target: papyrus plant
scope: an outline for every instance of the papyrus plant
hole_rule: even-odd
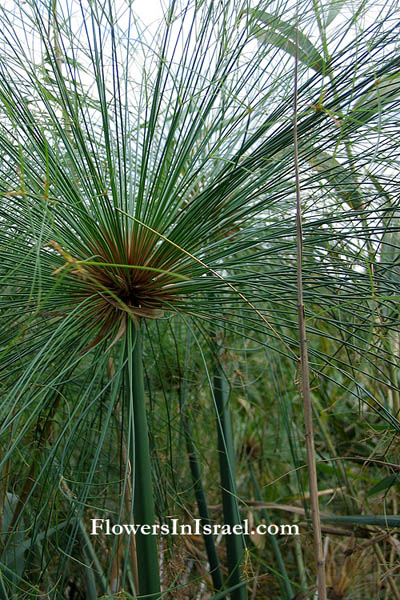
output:
[[[2,369],[1,444],[2,494],[15,493],[16,506],[3,541],[3,596],[40,591],[61,599],[77,539],[83,547],[79,560],[84,566],[89,594],[127,590],[147,597],[160,598],[157,540],[152,536],[136,536],[136,548],[113,540],[100,556],[87,535],[86,519],[111,510],[116,520],[154,523],[151,446],[149,442],[142,347],[151,338],[156,319],[179,319],[198,336],[199,344],[223,331],[253,339],[297,362],[293,131],[293,7],[232,2],[168,2],[159,28],[141,26],[133,3],[31,1],[1,6],[0,87],[0,204],[2,309],[1,350]],[[360,324],[370,317],[384,271],[373,272],[370,265],[380,241],[371,234],[379,221],[382,233],[394,229],[385,218],[385,201],[365,179],[366,166],[390,188],[384,154],[392,148],[392,110],[397,98],[399,60],[395,53],[396,33],[390,25],[390,11],[363,31],[346,21],[347,39],[334,35],[331,52],[320,52],[305,35],[315,8],[305,2],[300,8],[300,63],[297,124],[302,197],[307,209],[304,226],[304,299],[314,317],[312,334],[321,335],[325,318],[337,333],[337,343],[353,346],[364,331],[348,339],[342,314],[358,314]],[[29,520],[23,570],[8,559],[15,537]],[[341,384],[357,397],[355,367],[340,363]],[[321,373],[334,359],[310,348],[312,369]],[[233,447],[220,435],[220,450],[228,459]],[[381,136],[379,154],[374,151],[376,137]],[[244,588],[235,588],[236,597],[244,597]],[[374,361],[372,346],[364,359]],[[351,143],[360,150],[351,155]],[[210,391],[210,407],[216,400]]]

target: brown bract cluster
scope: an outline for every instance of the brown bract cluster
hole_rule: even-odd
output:
[[[179,280],[176,276],[176,266],[172,273],[175,262],[172,257],[158,251],[156,236],[142,231],[143,238],[140,242],[131,231],[118,240],[103,231],[96,242],[87,243],[90,253],[81,258],[73,256],[54,241],[47,243],[63,256],[66,261],[65,265],[55,271],[57,275],[64,267],[69,267],[69,277],[73,277],[81,285],[75,286],[74,297],[79,301],[87,300],[87,309],[88,325],[102,325],[100,332],[88,347],[92,347],[108,336],[118,323],[121,324],[113,345],[125,332],[127,315],[137,320],[143,318],[160,318],[163,314],[163,310],[173,303],[177,296],[176,284]]]

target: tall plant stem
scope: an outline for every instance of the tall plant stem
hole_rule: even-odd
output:
[[[298,66],[298,17],[299,7],[297,1],[296,10],[296,45],[294,87],[294,154],[296,201],[296,217],[297,233],[296,237],[297,247],[297,279],[298,301],[298,318],[301,374],[301,382],[305,420],[306,438],[306,447],[309,483],[311,510],[311,516],[313,531],[314,550],[317,568],[317,587],[319,600],[327,600],[324,551],[323,551],[321,527],[318,494],[318,488],[314,442],[312,406],[309,371],[307,337],[306,339],[305,310],[303,296],[303,280],[302,275],[303,253],[302,212],[300,194],[299,163],[297,121]]]
[[[272,548],[274,554],[280,571],[280,575],[278,578],[278,583],[281,589],[282,597],[287,600],[291,600],[294,596],[294,594],[288,575],[284,561],[281,553],[280,548],[275,536],[270,536],[270,540]],[[259,486],[250,460],[248,458],[247,464],[252,480],[256,498],[258,501],[262,502],[263,500]],[[271,523],[268,512],[265,508],[261,510],[261,515],[268,527]]]
[[[189,460],[189,464],[193,483],[194,491],[198,508],[202,526],[211,524],[211,520],[209,514],[206,496],[204,490],[201,477],[201,472],[197,454],[193,440],[192,429],[188,418],[185,414],[183,424],[186,444]],[[210,568],[214,589],[217,592],[222,589],[223,583],[219,560],[215,544],[214,537],[212,534],[203,534],[203,536]]]
[[[186,409],[187,397],[187,377],[185,376],[182,383],[181,394],[181,406],[183,410],[183,415],[182,422],[189,463],[193,484],[194,492],[201,521],[202,527],[206,524],[211,524],[211,520],[209,514],[207,500],[203,485],[200,466],[198,456],[193,438],[193,434],[190,419]],[[213,585],[216,592],[222,590],[223,586],[223,580],[217,551],[214,536],[211,534],[208,535],[203,533],[203,537],[206,549]],[[187,337],[185,362],[185,375],[189,371],[189,366],[191,338],[191,331],[189,330]]]
[[[219,364],[215,359],[213,383],[217,414],[218,446],[219,457],[224,523],[230,525],[231,529],[236,525],[241,525],[241,520],[238,505],[235,481],[235,459],[229,402],[226,379]],[[232,534],[226,536],[226,543],[229,577],[229,582],[232,587],[241,583],[241,565],[244,553],[244,547],[241,536]],[[245,600],[247,596],[245,587],[237,587],[231,593],[232,600]]]
[[[155,518],[149,442],[144,385],[142,346],[140,330],[140,326],[129,319],[127,329],[127,392],[130,411],[134,421],[134,439],[131,444],[132,454],[131,463],[134,467],[134,520],[139,525],[153,525]],[[136,536],[136,544],[139,579],[139,593],[153,600],[161,599],[157,541],[156,535],[143,535],[139,530]]]
[[[118,429],[118,437],[121,450],[123,471],[128,473],[126,489],[124,495],[125,513],[127,518],[131,519],[131,510],[133,497],[132,480],[131,475],[132,471],[125,441],[122,436],[122,428],[121,419],[117,411],[119,411],[119,407],[117,407],[116,413],[116,417]],[[130,535],[129,538],[129,546],[130,562],[135,589],[135,591],[139,589],[139,583],[137,563],[137,558],[136,541],[135,536]]]

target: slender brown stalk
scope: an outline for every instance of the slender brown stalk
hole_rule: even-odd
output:
[[[297,104],[298,82],[298,16],[299,8],[297,0],[296,9],[296,44],[294,86],[294,154],[296,201],[296,216],[297,232],[296,236],[297,248],[297,279],[298,301],[299,344],[300,350],[301,384],[304,411],[306,435],[306,447],[310,494],[311,514],[313,533],[314,548],[317,570],[317,587],[319,600],[327,600],[325,565],[325,561],[323,548],[318,495],[318,487],[314,443],[312,409],[309,372],[308,355],[305,321],[305,312],[303,296],[303,282],[302,273],[303,251],[302,216],[300,193],[299,162],[297,127]]]
[[[385,557],[378,543],[374,544],[374,550],[377,556],[379,563],[383,566],[385,573],[384,577],[390,590],[393,595],[393,599],[400,600],[400,592],[398,588],[396,583],[390,573],[390,571],[386,562]]]

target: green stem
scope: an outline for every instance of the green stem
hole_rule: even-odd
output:
[[[221,600],[226,597],[229,593],[231,594],[239,589],[243,589],[247,582],[245,581],[241,581],[241,582],[219,593],[211,598],[211,600]]]
[[[219,364],[215,364],[213,383],[217,414],[218,445],[221,483],[222,489],[222,499],[224,519],[224,523],[230,525],[231,529],[236,525],[241,525],[241,520],[238,505],[235,481],[235,460],[231,420],[226,381]],[[242,572],[241,568],[244,552],[244,546],[241,536],[232,534],[226,536],[226,545],[229,576],[229,582],[234,589],[231,593],[232,600],[245,600],[247,596],[245,586],[236,587],[242,582],[241,576]]]
[[[295,595],[292,588],[278,542],[274,536],[269,536],[273,551],[280,571],[281,577],[278,577],[278,581],[283,597],[287,600],[291,600]],[[248,459],[248,466],[252,480],[256,498],[259,501],[263,501],[260,489],[251,464]],[[267,525],[271,524],[268,512],[265,508],[261,510],[261,515]]]
[[[83,556],[84,560],[83,561],[86,566],[84,573],[88,588],[95,592],[96,586],[94,577],[95,573],[99,578],[103,594],[108,593],[109,589],[99,560],[94,549],[81,517],[78,517],[79,530],[78,535],[80,539]],[[89,590],[88,595],[88,599],[94,597]]]
[[[190,423],[186,415],[183,422],[185,438],[193,484],[196,499],[202,528],[207,524],[211,524],[211,520],[209,514],[207,502],[202,483],[200,467],[192,436],[192,431]],[[213,534],[203,534],[203,537],[210,567],[210,571],[215,591],[223,590],[223,582],[218,555],[216,549],[214,538]]]
[[[191,331],[189,330],[187,335],[184,376],[181,389],[181,409],[183,414],[182,423],[192,479],[194,491],[202,527],[206,524],[211,524],[211,520],[209,514],[207,500],[203,485],[200,466],[198,456],[193,438],[191,423],[186,407],[188,396],[188,381],[186,375],[189,371],[190,367],[190,359]],[[217,592],[223,589],[223,580],[214,537],[212,534],[207,535],[203,533],[203,537],[210,567],[210,573],[212,578],[214,589]]]
[[[134,514],[135,524],[153,526],[155,518],[151,466],[144,386],[141,337],[139,324],[135,324],[129,318],[127,330],[127,381],[128,385],[127,392],[130,410],[134,420],[134,440],[131,446],[134,450],[131,462],[134,467]],[[143,535],[139,530],[136,536],[137,557],[139,577],[139,592],[150,600],[157,600],[161,598],[157,540],[155,535]]]

